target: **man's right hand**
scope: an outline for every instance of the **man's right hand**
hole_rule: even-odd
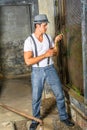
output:
[[[48,50],[45,54],[46,59],[48,57],[50,57],[54,56],[58,53],[53,49],[55,48],[52,48]]]

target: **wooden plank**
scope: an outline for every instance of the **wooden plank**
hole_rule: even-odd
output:
[[[87,119],[87,114],[86,107],[84,101],[84,97],[79,95],[77,95],[77,94],[72,88],[64,87],[66,86],[63,87],[65,92],[65,96],[68,102],[69,100],[70,104],[74,104],[74,105],[79,111],[77,112],[82,111],[79,113],[83,116],[84,116],[85,119]]]

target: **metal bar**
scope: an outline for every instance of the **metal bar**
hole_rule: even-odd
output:
[[[0,6],[9,5],[24,5],[31,4],[33,2],[30,0],[1,0],[0,2]]]
[[[86,0],[81,0],[83,8],[81,9],[83,9],[82,16],[82,48],[83,62],[83,80],[84,92],[84,96],[85,110],[86,116],[87,114],[87,38],[86,40],[87,34],[86,35],[87,32],[86,30],[87,26],[87,22],[86,24],[87,19],[86,15],[87,11],[87,9],[86,11],[87,5]]]
[[[27,7],[30,7],[28,8],[29,10],[29,15],[30,25],[32,25],[31,28],[31,34],[33,32],[32,29],[33,25],[32,24],[32,7],[31,6],[33,5]]]

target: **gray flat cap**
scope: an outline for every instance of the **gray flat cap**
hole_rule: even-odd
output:
[[[42,22],[49,23],[47,16],[44,14],[38,14],[40,15],[36,15],[34,19],[34,24],[39,23],[44,23]]]

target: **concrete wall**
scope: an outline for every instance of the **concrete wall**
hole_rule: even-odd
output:
[[[27,72],[27,69],[24,63],[23,54],[23,49],[24,41],[29,34],[31,33],[30,20],[29,10],[28,6],[4,6],[0,8],[1,9],[1,13],[0,22],[1,23],[0,28],[0,42],[1,54],[0,56],[1,60],[0,64],[1,64],[2,73],[6,76],[7,75],[14,75],[23,74]]]
[[[29,7],[27,6],[4,6],[0,8],[1,10],[1,16],[0,20],[1,24],[0,28],[1,26],[0,33],[1,33],[0,40],[3,43],[5,43],[9,41],[16,41],[21,39],[21,40],[28,36],[31,32],[30,21],[30,16]]]
[[[24,62],[23,54],[24,40],[28,37],[32,30],[32,20],[34,16],[34,15],[38,13],[38,1],[33,0],[32,3],[33,4],[28,4],[31,3],[29,0],[23,4],[21,0],[21,2],[15,1],[15,2],[8,0],[8,2],[6,2],[5,0],[0,2],[0,73],[1,77],[2,75],[6,77],[13,77],[20,75],[18,76],[29,73],[31,70],[31,68],[26,66]],[[4,5],[6,6],[1,6]]]
[[[47,33],[49,33],[53,38],[55,34],[55,26],[54,15],[55,17],[54,10],[54,0],[42,0],[44,1],[38,0],[39,8],[39,13],[42,14],[42,13],[47,15],[50,22],[48,25],[48,29]]]

